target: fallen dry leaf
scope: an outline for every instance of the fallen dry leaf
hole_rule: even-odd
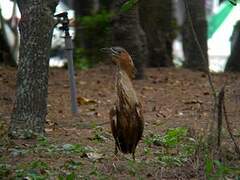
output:
[[[51,128],[45,128],[45,132],[47,132],[48,133],[53,131],[53,129]]]
[[[79,84],[82,85],[84,85],[88,83],[84,81],[80,81]]]
[[[93,161],[97,161],[98,160],[103,159],[103,155],[98,153],[94,153],[92,152],[90,153],[86,153],[87,157],[88,158]]]
[[[96,100],[88,99],[84,97],[79,96],[78,98],[77,96],[77,101],[79,105],[86,105],[91,104],[95,104],[98,102]]]
[[[154,90],[154,88],[152,87],[147,86],[143,87],[143,90]]]
[[[183,101],[184,104],[202,104],[204,103],[200,100],[194,100],[196,99],[188,101]]]

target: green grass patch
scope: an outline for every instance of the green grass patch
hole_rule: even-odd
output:
[[[151,134],[145,138],[144,143],[149,147],[154,146],[159,147],[154,149],[158,150],[154,153],[157,157],[158,162],[163,166],[181,166],[190,159],[193,154],[194,154],[197,147],[197,142],[194,138],[190,137],[188,137],[188,129],[183,127],[178,127],[176,128],[172,128],[167,130],[164,135],[155,134]],[[149,148],[145,148],[145,153],[149,153]]]
[[[207,179],[211,180],[224,179],[234,179],[239,180],[240,178],[240,167],[233,167],[229,165],[228,164],[212,158],[211,157],[206,155],[204,167],[205,171],[205,176],[206,174]]]
[[[26,163],[20,164],[17,168],[15,172],[15,178],[17,179],[21,179],[26,178],[34,180],[43,180],[48,178],[51,177],[51,173],[49,169],[50,169],[47,163],[44,162],[40,160],[36,160],[30,163]]]

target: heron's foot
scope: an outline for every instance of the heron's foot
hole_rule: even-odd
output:
[[[135,161],[135,152],[133,152],[132,155],[133,160]]]

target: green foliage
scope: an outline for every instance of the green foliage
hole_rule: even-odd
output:
[[[0,177],[7,177],[9,175],[11,168],[11,166],[7,164],[0,164]]]
[[[48,164],[42,161],[38,160],[37,160],[35,161],[34,161],[29,164],[23,164],[17,168],[16,173],[16,178],[19,179],[25,178],[27,177],[33,180],[44,180],[50,177],[50,173]]]
[[[104,180],[108,179],[110,178],[101,172],[103,171],[98,170],[98,169],[95,164],[94,164],[92,168],[90,169],[92,169],[90,173],[86,176],[83,178],[89,180],[93,179]]]
[[[70,159],[70,160],[66,161],[62,167],[60,167],[61,169],[55,169],[51,167],[45,162],[41,160],[36,160],[30,163],[22,163],[16,166],[14,171],[10,165],[0,164],[0,177],[7,177],[8,174],[15,172],[14,177],[18,179],[28,178],[32,180],[42,180],[49,179],[52,177],[58,177],[58,179],[78,179],[78,177],[75,173],[81,166],[82,163],[80,161]],[[59,145],[50,143],[46,137],[42,136],[37,136],[37,143],[25,149],[19,147],[11,148],[11,155],[15,157],[17,156],[30,155],[28,154],[34,155],[36,154],[41,157],[49,157],[49,155],[54,157],[65,156],[73,157],[72,156],[84,157],[88,156],[85,154],[95,151],[90,147],[86,147],[79,144],[65,144]],[[61,170],[63,169],[63,173]]]
[[[211,158],[208,156],[206,156],[205,163],[205,173],[207,177],[209,180],[222,179],[228,179],[230,177],[240,178],[240,167],[234,167],[234,168],[227,165],[223,163],[218,160],[215,160]]]
[[[102,164],[109,161],[97,161],[93,160],[96,151],[90,147],[79,144],[55,144],[47,138],[43,136],[36,136],[36,144],[21,147],[17,145],[8,149],[10,156],[0,159],[0,179],[6,178],[39,180],[48,179],[70,180],[79,179],[109,179],[113,178],[113,173],[107,173],[102,171]],[[144,150],[144,157],[137,155],[137,160],[124,160],[116,166],[114,165],[116,173],[126,174],[128,176],[132,176],[136,179],[146,178],[142,172],[146,171],[150,178],[153,175],[152,168],[161,166],[169,168],[170,167],[180,167],[195,161],[193,160],[197,157],[201,170],[203,168],[207,179],[211,180],[224,179],[238,179],[240,176],[240,169],[236,162],[230,162],[223,156],[222,161],[216,160],[212,154],[208,150],[207,142],[196,140],[189,136],[188,129],[181,127],[168,129],[163,135],[155,134],[149,134],[144,140],[145,145]],[[104,134],[104,129],[93,124],[93,141],[104,143],[109,134]],[[34,160],[29,162],[25,161],[16,165],[8,165],[5,161],[10,157],[16,157],[17,155],[19,160],[24,156],[34,157],[37,156]],[[59,166],[55,161],[54,166],[49,164],[49,154],[51,159],[64,157]],[[111,160],[111,155],[108,160]]]
[[[76,178],[75,172],[74,174],[73,172],[71,173],[66,176],[66,180],[75,180]]]
[[[64,153],[64,154],[68,155],[75,154],[79,154],[80,156],[84,156],[86,153],[94,151],[90,148],[92,147],[87,147],[83,146],[80,144],[69,144],[57,145],[50,143],[46,137],[42,136],[38,136],[37,140],[37,144],[31,148],[32,153],[33,152],[42,153],[48,153],[49,155],[60,154]]]
[[[149,136],[144,139],[144,143],[149,146],[153,144],[154,145],[160,146],[161,144],[161,139],[160,141],[161,137],[161,136],[157,134],[150,134],[150,136]]]
[[[80,17],[80,22],[83,27],[89,30],[96,30],[96,28],[98,28],[97,30],[101,30],[105,31],[108,30],[108,26],[111,18],[112,16],[112,14],[106,11],[102,11],[100,12],[95,15],[90,16],[86,16]]]
[[[10,151],[12,156],[16,157],[17,156],[25,156],[31,154],[35,154],[35,153],[44,155],[49,156],[54,156],[62,154],[67,155],[73,155],[77,154],[80,156],[85,156],[86,154],[87,153],[95,151],[89,146],[87,147],[80,145],[82,144],[65,144],[59,145],[50,143],[48,139],[46,137],[42,136],[38,136],[37,139],[37,143],[32,145],[27,148],[15,147],[8,150]]]
[[[71,153],[77,154],[84,155],[88,152],[89,152],[93,151],[88,147],[85,147],[79,144],[64,144],[60,149],[61,151],[67,154],[73,154]]]
[[[151,154],[151,149],[149,147],[145,147],[144,150],[144,154],[147,155]]]
[[[103,128],[99,126],[97,126],[94,128],[93,135],[94,136],[93,139],[94,140],[97,142],[101,142],[101,143],[105,142],[107,138],[105,137],[106,133],[105,133]]]
[[[138,1],[139,0],[129,0],[123,4],[120,9],[121,12],[127,12],[135,6]]]
[[[19,156],[23,156],[29,153],[29,150],[20,148],[18,147],[14,147],[16,148],[12,148],[8,150],[10,151],[12,156],[15,157]]]
[[[31,139],[36,137],[36,135],[32,130],[26,129],[25,131],[24,129],[23,136],[22,138],[27,139]]]
[[[49,145],[49,141],[48,141],[47,137],[41,135],[37,137],[37,144],[41,146],[48,146]]]
[[[79,168],[82,164],[80,161],[76,161],[71,159],[71,160],[68,161],[64,163],[64,167],[67,169],[71,170],[75,170]]]
[[[143,162],[139,163],[133,160],[128,160],[127,163],[127,169],[130,175],[133,176],[138,177],[137,179],[139,179],[139,176],[140,176],[143,169],[144,169],[144,165],[147,165],[143,163],[145,162]]]
[[[70,180],[79,179],[76,173],[76,170],[79,170],[80,165],[81,167],[81,162],[76,161],[74,160],[70,160],[65,163],[63,167],[64,167],[64,170],[62,172],[61,169],[53,169],[52,167],[48,166],[48,164],[40,160],[36,160],[29,164],[25,163],[19,165],[15,171],[15,178],[18,179],[22,179],[27,177],[32,180],[41,180],[50,179],[54,177],[58,177],[59,180],[63,179],[66,180]]]
[[[145,139],[145,143],[149,145],[152,144],[159,146],[162,145],[166,147],[176,147],[177,144],[185,137],[186,137],[187,133],[187,129],[186,128],[178,127],[179,128],[170,129],[162,136],[154,134],[151,134],[150,137],[149,137]]]
[[[177,146],[187,134],[187,130],[188,129],[179,127],[174,129],[169,129],[163,137],[162,139],[162,143],[166,146],[169,147],[173,147],[173,148]]]
[[[63,176],[64,175],[59,175],[58,178],[58,180],[73,180],[77,179],[77,175],[73,172],[72,172],[68,174],[67,174]]]
[[[77,34],[75,41],[75,52],[74,61],[77,67],[84,69],[92,67],[95,64],[102,60],[102,53],[98,50],[101,48],[109,46],[111,41],[111,33],[110,26],[111,28],[110,22],[113,15],[113,14],[104,10],[94,15],[89,16],[85,16],[77,18],[78,23],[80,24],[82,29],[78,32],[76,32],[80,34]]]
[[[137,173],[137,165],[134,161],[130,160],[128,162],[128,166],[127,166],[129,173],[133,176],[135,176]]]
[[[153,145],[163,147],[155,154],[157,154],[158,160],[161,165],[166,166],[180,166],[187,162],[189,158],[193,155],[195,151],[197,146],[197,142],[192,138],[187,136],[188,128],[179,127],[177,128],[172,128],[168,130],[167,131],[164,135],[152,134],[143,141],[149,146]]]
[[[85,70],[86,69],[88,69],[92,67],[93,65],[89,59],[87,59],[86,54],[86,53],[85,49],[81,48],[76,48],[75,53],[76,58],[75,58],[74,62],[77,67],[77,68]]]
[[[169,155],[159,154],[158,159],[160,164],[164,166],[179,166],[183,165],[184,160],[180,157],[178,156]]]

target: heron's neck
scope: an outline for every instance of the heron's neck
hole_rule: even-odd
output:
[[[123,77],[126,78],[127,77],[131,82],[132,80],[132,79],[129,74],[128,72],[127,72],[123,69],[118,66],[116,68],[115,74],[116,74],[115,78],[116,76],[116,81],[123,78]]]
[[[130,80],[131,82],[132,80],[132,76],[131,72],[128,71],[124,69],[119,66],[117,66],[116,69],[116,75],[117,79],[121,78],[121,76],[127,76]]]

